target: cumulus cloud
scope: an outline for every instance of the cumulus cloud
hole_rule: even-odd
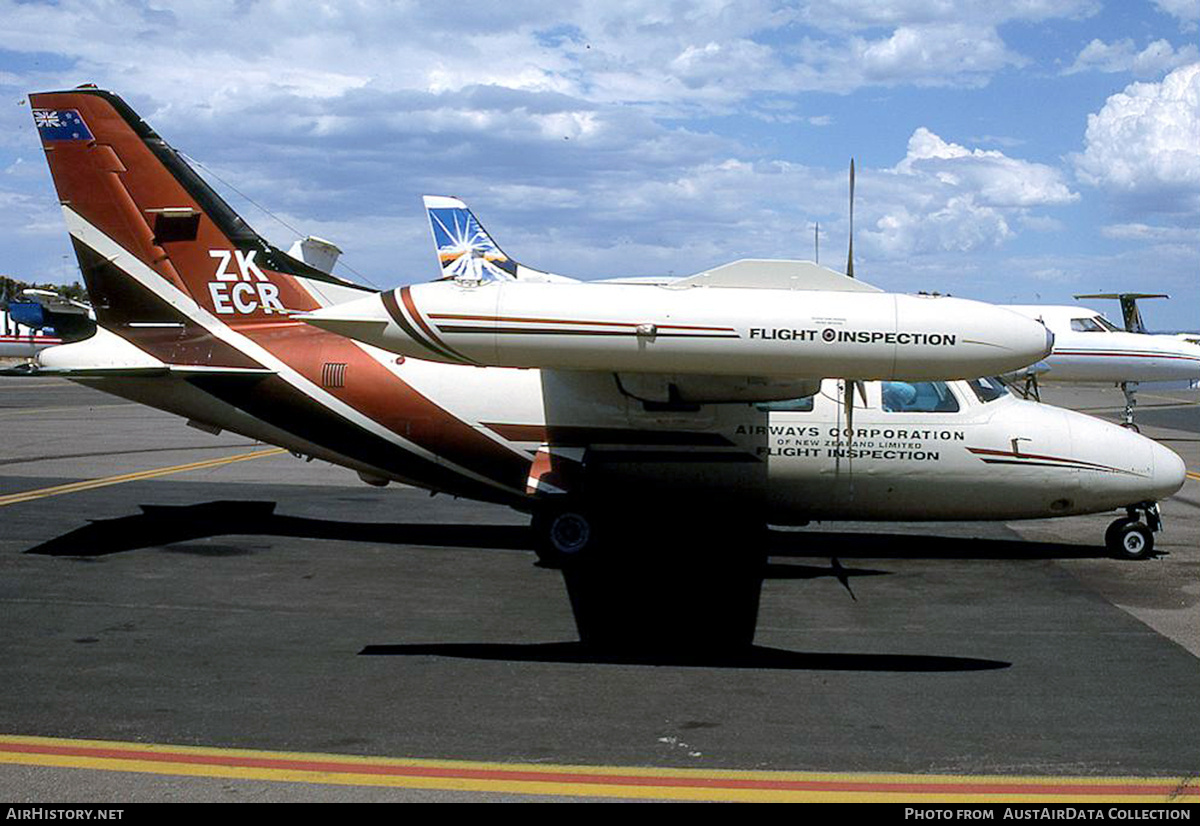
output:
[[[1063,72],[1068,75],[1087,71],[1114,72],[1128,72],[1137,77],[1156,77],[1174,68],[1200,60],[1200,48],[1191,43],[1176,50],[1166,39],[1155,40],[1139,52],[1131,38],[1109,43],[1094,38],[1079,54],[1073,64]]]
[[[1133,83],[1122,92],[1109,97],[1100,112],[1088,116],[1084,151],[1073,157],[1077,175],[1084,183],[1104,190],[1121,209],[1155,212],[1197,214],[1200,210],[1200,62],[1173,71],[1158,83]]]
[[[1179,19],[1182,28],[1186,31],[1195,31],[1200,20],[1200,5],[1194,0],[1155,0],[1155,5],[1163,12]]]
[[[471,7],[470,11],[427,4],[362,3],[305,6],[298,12],[275,4],[217,0],[180,4],[165,12],[144,4],[67,0],[51,5],[4,0],[0,5],[0,39],[9,49],[66,56],[91,79],[143,93],[161,104],[174,97],[219,111],[230,98],[267,98],[284,93],[303,98],[336,96],[352,88],[446,92],[479,85],[567,94],[594,102],[719,109],[756,92],[807,90],[846,91],[868,85],[981,85],[996,71],[1025,62],[1002,41],[999,25],[1086,14],[1093,4],[1084,0],[1005,0],[931,4],[914,0],[817,2],[781,6],[766,0],[672,4],[641,0],[605,4],[546,2]]]
[[[1067,204],[1078,199],[1078,195],[1070,191],[1058,170],[1045,165],[1012,158],[997,150],[968,149],[960,145],[947,142],[926,128],[922,126],[914,132],[909,141],[906,157],[896,165],[895,171],[907,175],[934,178],[946,185],[972,192],[983,205],[1004,208]]]
[[[885,39],[870,42],[855,37],[852,41],[855,59],[862,72],[862,83],[878,83],[886,85],[909,82],[919,85],[984,85],[995,72],[1007,67],[1024,65],[1028,60],[1008,49],[994,29],[955,24],[941,24],[930,26],[901,26]]]
[[[65,0],[40,4],[0,0],[0,43],[24,58],[0,73],[4,93],[93,81],[121,92],[168,140],[306,230],[331,238],[347,249],[345,260],[379,280],[427,278],[431,259],[418,195],[435,191],[468,198],[510,252],[536,266],[588,276],[695,271],[738,256],[810,256],[813,221],[820,220],[823,249],[846,248],[846,173],[784,160],[775,135],[760,139],[774,125],[798,124],[812,136],[852,128],[854,117],[838,96],[858,91],[981,87],[999,73],[1030,64],[1006,36],[1017,24],[1086,17],[1097,9],[1095,0],[829,0],[783,4],[768,0],[682,3],[634,0],[601,4],[542,0],[472,7],[376,2],[307,5],[301,14],[287,4],[204,0],[157,10],[143,2]],[[1052,231],[1057,224],[1043,213],[1077,199],[1055,168],[1012,157],[1020,138],[977,140],[1010,153],[961,146],[920,128],[884,157],[905,157],[892,169],[859,165],[859,249],[865,259],[926,263],[937,254],[995,249],[1032,230]],[[0,108],[0,149],[36,146],[26,109]],[[282,245],[291,242],[229,190],[219,187],[248,219]],[[726,116],[740,124],[723,132],[719,120]],[[40,161],[19,166],[45,174]]]
[[[1032,212],[1035,208],[1061,206],[1074,202],[1080,197],[1069,189],[1060,170],[1041,164],[1010,157],[997,150],[970,149],[947,141],[923,126],[911,135],[905,157],[893,167],[880,173],[875,183],[881,203],[868,209],[870,226],[862,234],[868,249],[873,247],[887,258],[952,251],[965,252],[999,247],[1016,237],[1018,227],[1042,230],[1053,226],[1047,219]]]

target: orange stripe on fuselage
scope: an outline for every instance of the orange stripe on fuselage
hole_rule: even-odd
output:
[[[427,398],[349,339],[308,325],[284,331],[268,328],[243,331],[246,335],[319,387],[325,363],[346,363],[344,387],[326,387],[322,389],[344,402],[369,419],[440,458],[491,479],[514,493],[524,490],[529,464],[529,457],[490,438]],[[392,468],[394,472],[418,484],[423,483],[410,472],[415,468]],[[446,490],[444,480],[430,480],[429,487]],[[443,369],[474,370],[474,367],[447,365]],[[277,422],[280,427],[287,427],[286,414]],[[442,467],[443,471],[453,473],[453,468]],[[360,461],[369,461],[371,457],[360,457]],[[470,482],[473,489],[481,483]]]

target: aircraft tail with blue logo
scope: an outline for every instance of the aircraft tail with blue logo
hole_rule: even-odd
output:
[[[455,197],[425,195],[424,203],[430,222],[434,243],[443,280],[449,279],[476,282],[492,280],[516,280],[538,282],[575,282],[576,279],[544,272],[525,266],[514,260],[503,251],[463,201]]]

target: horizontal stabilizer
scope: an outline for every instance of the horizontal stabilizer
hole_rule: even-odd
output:
[[[1142,300],[1140,299],[1169,298],[1167,294],[1120,293],[1119,293],[1099,293],[1095,294],[1081,294],[1073,296],[1076,299],[1114,299],[1118,300],[1127,299]]]
[[[92,337],[81,341],[48,348],[39,353],[30,373],[36,375],[50,375],[66,377],[95,378],[142,377],[171,375],[242,376],[271,376],[276,372],[267,368],[168,362],[158,358],[104,327],[97,327]]]
[[[314,236],[309,236],[301,240],[296,241],[287,253],[291,257],[307,265],[327,274],[331,274],[338,259],[342,253],[341,249],[331,242]]]
[[[156,366],[43,367],[34,364],[26,364],[19,367],[4,371],[0,371],[0,375],[11,376],[52,376],[66,378],[130,378],[157,377],[169,375],[184,376],[220,376],[245,378],[275,375],[276,371],[267,369],[214,367],[206,365],[179,365],[175,364]]]
[[[1143,299],[1170,298],[1165,294],[1119,293],[1098,293],[1096,294],[1087,294],[1075,295],[1075,299],[1114,299],[1119,301],[1126,331],[1133,333],[1146,333],[1147,329],[1136,301]]]

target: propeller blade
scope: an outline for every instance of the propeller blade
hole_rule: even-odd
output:
[[[852,447],[854,429],[853,428],[854,392],[854,386],[856,382],[852,380],[843,380],[843,400],[846,428],[849,434],[847,441],[847,446]]]
[[[853,232],[854,210],[855,170],[854,160],[852,157],[850,165],[849,190],[849,245],[846,275],[852,278],[854,277],[853,256]]]
[[[847,590],[853,601],[857,600],[850,586],[849,581],[848,573],[841,565],[837,557],[831,557],[831,569],[838,581]]]
[[[864,382],[860,380],[844,380],[843,391],[843,403],[847,429],[850,433],[848,446],[852,446],[853,434],[853,421],[854,397],[856,392],[861,400],[863,408],[867,407],[867,401]]]

